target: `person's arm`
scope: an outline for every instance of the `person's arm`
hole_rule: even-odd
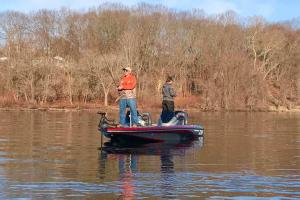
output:
[[[118,91],[121,91],[123,89],[124,81],[124,76],[122,76],[120,82],[119,86],[117,87]]]
[[[171,97],[176,97],[176,93],[174,89],[171,87],[170,88],[169,92]]]

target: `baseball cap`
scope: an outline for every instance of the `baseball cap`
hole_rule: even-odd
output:
[[[127,70],[125,71],[131,72],[133,70],[129,67],[123,67],[122,70]]]

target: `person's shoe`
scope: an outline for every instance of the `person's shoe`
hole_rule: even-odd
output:
[[[134,127],[134,128],[138,126],[135,124],[133,124],[132,127]]]
[[[122,128],[125,127],[121,124],[118,124],[117,126],[118,128]]]

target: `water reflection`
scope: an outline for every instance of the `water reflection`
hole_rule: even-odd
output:
[[[162,153],[160,156],[161,164],[161,175],[160,186],[162,194],[162,198],[167,198],[167,199],[171,197],[175,197],[177,196],[173,194],[174,189],[175,191],[174,185],[178,185],[175,183],[176,179],[174,173],[175,172],[174,167],[174,158],[169,148],[166,148]]]
[[[127,155],[123,154],[118,156],[119,170],[120,180],[122,184],[121,189],[122,189],[122,193],[121,197],[124,199],[135,199],[134,194],[135,189],[133,181],[134,173],[137,172],[137,155],[132,155],[134,154]]]
[[[141,147],[109,147],[101,152],[96,150],[101,144],[99,134],[96,128],[98,123],[95,113],[83,111],[75,112],[0,112],[0,199],[116,199],[120,198],[151,199],[253,199],[300,199],[300,169],[299,165],[300,133],[300,113],[192,113],[191,123],[200,121],[206,127],[205,144],[202,149],[202,143],[186,144],[160,144]]]
[[[130,146],[121,146],[113,144],[109,142],[105,143],[103,147],[100,149],[99,156],[99,178],[104,179],[107,174],[106,169],[107,161],[109,162],[114,159],[117,159],[118,163],[119,179],[120,183],[121,195],[120,197],[123,199],[136,199],[137,190],[137,186],[136,176],[138,176],[139,170],[139,156],[152,156],[159,157],[160,163],[160,179],[157,186],[160,188],[160,194],[158,195],[162,198],[167,198],[167,199],[176,197],[174,185],[178,185],[177,180],[175,176],[174,157],[177,156],[184,156],[187,150],[194,148],[201,148],[203,144],[203,138],[199,138],[199,140],[182,143],[171,144],[165,143],[156,143],[140,145]]]

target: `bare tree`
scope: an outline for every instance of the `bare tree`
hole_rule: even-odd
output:
[[[113,102],[118,96],[115,87],[121,74],[120,66],[131,66],[138,79],[137,93],[139,102],[144,101],[148,103],[160,105],[160,91],[167,75],[175,76],[178,96],[176,105],[192,106],[207,110],[220,110],[243,109],[253,110],[266,109],[270,106],[284,106],[289,109],[299,105],[299,61],[300,49],[299,30],[288,24],[270,24],[260,17],[242,18],[232,11],[228,11],[220,15],[210,16],[199,10],[180,12],[176,12],[160,5],[156,6],[143,3],[131,8],[116,4],[103,4],[96,9],[92,9],[86,12],[79,12],[64,8],[57,11],[53,10],[41,10],[28,14],[17,12],[0,12],[0,97],[13,96],[15,103],[40,104],[54,103],[64,101],[71,105],[77,102],[102,102],[106,106]]]

